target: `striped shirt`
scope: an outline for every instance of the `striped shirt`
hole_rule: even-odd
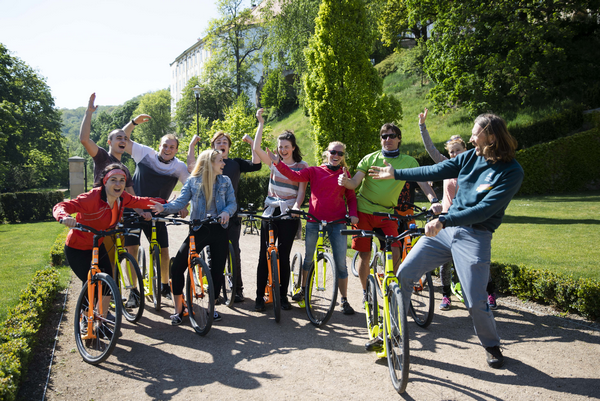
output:
[[[296,199],[299,187],[299,183],[291,180],[286,177],[277,169],[275,165],[271,164],[270,168],[271,170],[268,191],[268,197],[271,201]],[[308,165],[304,160],[287,166],[294,171],[299,171],[308,167]]]

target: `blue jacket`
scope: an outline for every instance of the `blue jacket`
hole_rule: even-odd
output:
[[[185,183],[177,199],[164,205],[165,213],[174,213],[184,208],[191,199],[192,209],[190,219],[193,220],[206,218],[207,205],[202,186],[202,180],[201,176],[190,176]],[[213,190],[213,196],[215,200],[218,215],[225,211],[231,216],[236,212],[237,208],[233,187],[229,177],[222,175],[217,175]]]

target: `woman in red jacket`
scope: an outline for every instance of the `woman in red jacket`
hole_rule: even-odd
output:
[[[344,218],[348,214],[353,225],[358,222],[357,211],[357,202],[355,192],[338,185],[338,178],[340,174],[348,174],[345,159],[345,144],[337,141],[330,143],[323,155],[323,165],[310,167],[297,171],[292,170],[276,156],[267,149],[269,156],[279,171],[289,179],[298,182],[311,182],[311,194],[309,208],[309,212],[320,220],[329,222]],[[341,309],[344,314],[353,314],[354,312],[347,299],[347,288],[348,276],[346,262],[346,253],[347,245],[346,236],[342,236],[340,231],[346,228],[346,224],[332,224],[325,227],[332,245],[332,249],[338,275],[338,282],[341,295]],[[302,276],[302,286],[304,286],[316,246],[318,235],[318,223],[309,219],[306,225],[305,253]],[[303,300],[303,290],[291,298],[295,301]]]
[[[148,198],[133,196],[125,191],[126,176],[119,164],[110,164],[103,171],[99,177],[99,182],[95,183],[95,188],[88,192],[80,195],[75,199],[58,203],[53,210],[53,215],[56,220],[69,227],[74,227],[77,222],[94,228],[98,230],[108,230],[114,228],[121,218],[125,207],[149,209],[152,204],[151,199],[164,204],[164,200],[157,198]],[[93,244],[93,234],[76,230],[70,230],[67,237],[65,247],[65,255],[72,270],[83,282],[87,281],[87,275],[91,264]],[[105,246],[100,238],[99,255],[99,266],[102,271],[112,276],[112,269]],[[77,214],[75,218],[71,217],[72,212]]]

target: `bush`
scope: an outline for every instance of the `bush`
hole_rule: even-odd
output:
[[[389,75],[397,71],[399,67],[402,57],[400,53],[393,53],[387,57],[382,61],[378,64],[374,66],[381,78],[384,78]]]
[[[0,194],[0,208],[1,212],[0,221],[7,221],[11,223],[22,222],[27,222],[33,220],[45,220],[52,217],[52,210],[55,204],[63,201],[64,195],[62,191],[53,191],[49,192],[32,192],[8,193]]]
[[[0,400],[15,400],[20,382],[26,371],[31,358],[32,351],[37,341],[37,334],[57,292],[59,281],[59,273],[54,269],[49,268],[37,271],[29,285],[21,294],[19,304],[9,311],[7,320],[0,324]]]
[[[57,237],[54,243],[51,248],[50,253],[52,266],[62,266],[66,260],[64,252],[64,248],[66,240],[67,235],[69,231],[69,227],[65,227],[65,228]]]
[[[269,171],[264,171],[259,171],[245,174],[241,174],[238,186],[238,200],[237,198],[238,209],[247,209],[248,203],[253,203],[255,208],[261,208],[263,207],[268,188],[269,180]]]
[[[547,143],[534,146],[517,152],[516,158],[525,171],[525,177],[519,193],[523,195],[536,194],[558,193],[593,189],[600,185],[600,163],[598,163],[598,154],[600,154],[600,128],[566,137]]]

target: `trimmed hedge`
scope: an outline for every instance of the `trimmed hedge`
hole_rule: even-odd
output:
[[[0,326],[0,400],[12,400],[16,399],[20,383],[26,372],[32,356],[32,351],[38,339],[37,334],[50,308],[58,290],[59,280],[59,272],[51,267],[36,272],[31,282],[26,289],[21,292],[19,304],[9,311],[7,319]]]
[[[594,320],[600,318],[600,282],[592,279],[581,278],[576,279],[571,276],[552,272],[545,270],[537,270],[528,268],[522,265],[508,265],[492,262],[491,267],[492,276],[497,289],[502,292],[512,294],[521,299],[525,299],[544,304],[551,304],[566,312],[579,314],[589,319]]]
[[[64,250],[67,234],[68,236],[69,229],[70,228],[66,227],[57,237],[55,241],[50,250],[51,262],[51,266],[62,266],[66,260]]]
[[[526,173],[519,193],[520,195],[558,193],[595,189],[600,185],[600,164],[597,157],[600,153],[600,127],[589,131],[558,139],[554,141],[534,146],[517,152],[516,158]]]
[[[269,172],[258,171],[241,175],[238,186],[238,200],[237,198],[238,209],[247,209],[248,203],[253,203],[255,208],[258,209],[263,207],[268,188],[269,180]]]
[[[0,222],[7,221],[10,223],[34,221],[39,220],[45,220],[52,217],[52,210],[55,204],[63,201],[64,195],[62,191],[53,191],[49,192],[32,192],[6,193],[0,194]]]

